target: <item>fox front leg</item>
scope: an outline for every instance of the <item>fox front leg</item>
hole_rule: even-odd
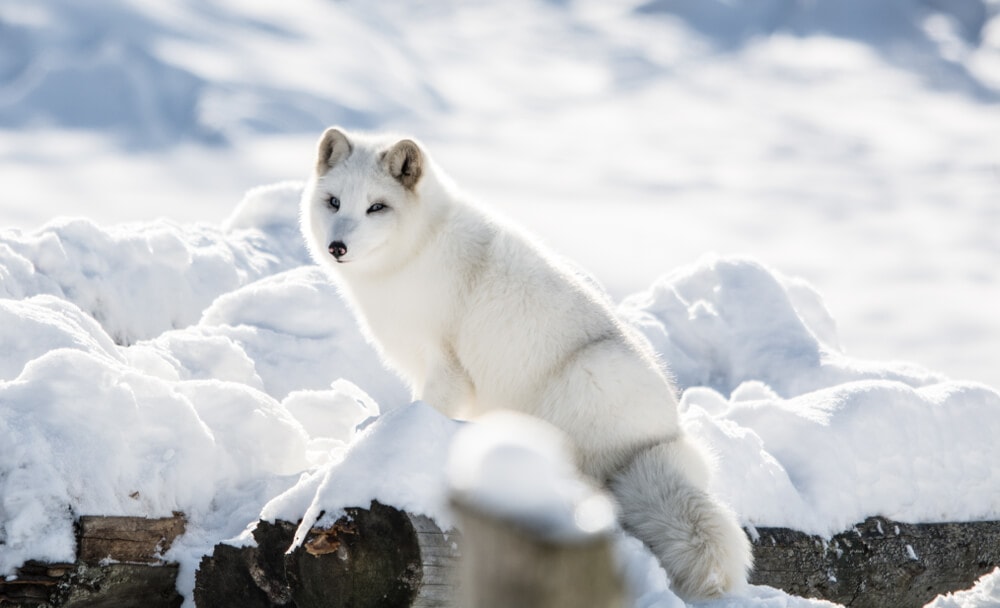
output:
[[[454,354],[449,354],[431,367],[422,388],[415,397],[427,403],[450,418],[467,418],[473,414],[475,390],[473,382]]]

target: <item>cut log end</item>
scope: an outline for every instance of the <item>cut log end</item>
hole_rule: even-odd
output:
[[[182,514],[176,513],[171,517],[160,518],[85,516],[81,516],[78,523],[78,560],[90,564],[109,562],[156,564],[162,563],[162,556],[170,547],[176,538],[185,532],[186,520]]]

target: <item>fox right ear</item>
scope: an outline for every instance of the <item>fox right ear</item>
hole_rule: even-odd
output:
[[[318,153],[316,169],[318,175],[323,175],[331,168],[348,157],[352,151],[352,147],[345,133],[336,127],[330,127],[323,133],[318,146]]]

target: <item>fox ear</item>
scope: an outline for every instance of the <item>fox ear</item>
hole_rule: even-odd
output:
[[[406,188],[412,190],[421,178],[423,161],[422,153],[416,143],[408,139],[404,139],[393,145],[382,157],[383,168]]]
[[[348,157],[352,151],[352,147],[345,133],[336,127],[330,127],[323,134],[319,142],[316,170],[318,175],[323,175],[331,168]]]

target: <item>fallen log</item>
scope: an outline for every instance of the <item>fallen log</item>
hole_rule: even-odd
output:
[[[11,577],[0,579],[0,606],[18,608],[178,608],[184,599],[176,592],[177,565],[162,561],[162,554],[184,530],[185,520],[180,513],[168,518],[151,519],[132,517],[83,516],[77,523],[77,560],[73,563],[47,564],[29,561]]]
[[[455,533],[441,531],[431,520],[373,502],[370,509],[347,509],[347,516],[326,530],[313,530],[304,546],[286,555],[297,525],[286,522],[260,522],[254,532],[257,547],[234,547],[220,544],[200,563],[194,595],[197,606],[207,608],[308,607],[322,605],[445,607],[453,605],[455,569],[461,541]],[[905,524],[875,516],[829,539],[782,528],[751,529],[756,565],[750,582],[776,587],[796,595],[826,599],[853,608],[919,608],[939,594],[970,588],[977,579],[1000,565],[1000,521],[926,524]],[[0,580],[0,605],[4,608],[91,608],[110,607],[177,608],[182,602],[175,589],[177,565],[162,562],[160,555],[183,528],[183,517],[177,516],[168,521],[133,518],[89,518],[79,528],[80,557],[76,562],[51,564],[28,562],[12,577]]]
[[[218,608],[232,607],[263,608],[294,606],[298,608],[388,606],[435,608],[450,606],[453,583],[450,577],[458,554],[453,535],[442,531],[429,519],[374,502],[368,509],[348,508],[345,515],[328,528],[311,530],[303,545],[289,552],[297,525],[287,522],[259,522],[252,534],[258,546],[237,548],[222,544],[216,546],[212,555],[203,558],[196,574],[194,597],[196,606]]]
[[[417,539],[413,516],[374,502],[371,510],[349,508],[347,517],[328,530],[310,534],[314,556],[306,546],[285,557],[296,526],[286,522],[258,523],[258,548],[218,546],[212,556],[204,558],[196,578],[195,605],[206,608],[299,606],[454,606],[454,577],[447,574],[457,565],[459,537],[443,532],[426,519],[433,540]],[[756,563],[750,582],[775,587],[795,595],[824,599],[852,608],[920,608],[937,595],[971,587],[979,577],[1000,565],[1000,521],[932,524],[905,524],[882,518],[870,518],[849,530],[828,539],[783,528],[750,529]],[[400,603],[382,603],[387,596]]]
[[[846,531],[827,539],[782,528],[762,528],[751,530],[755,559],[751,582],[779,588],[794,595],[826,599],[851,608],[920,608],[939,594],[970,588],[977,579],[1000,565],[1000,521],[983,522],[912,524],[895,522],[881,517],[872,517]]]

